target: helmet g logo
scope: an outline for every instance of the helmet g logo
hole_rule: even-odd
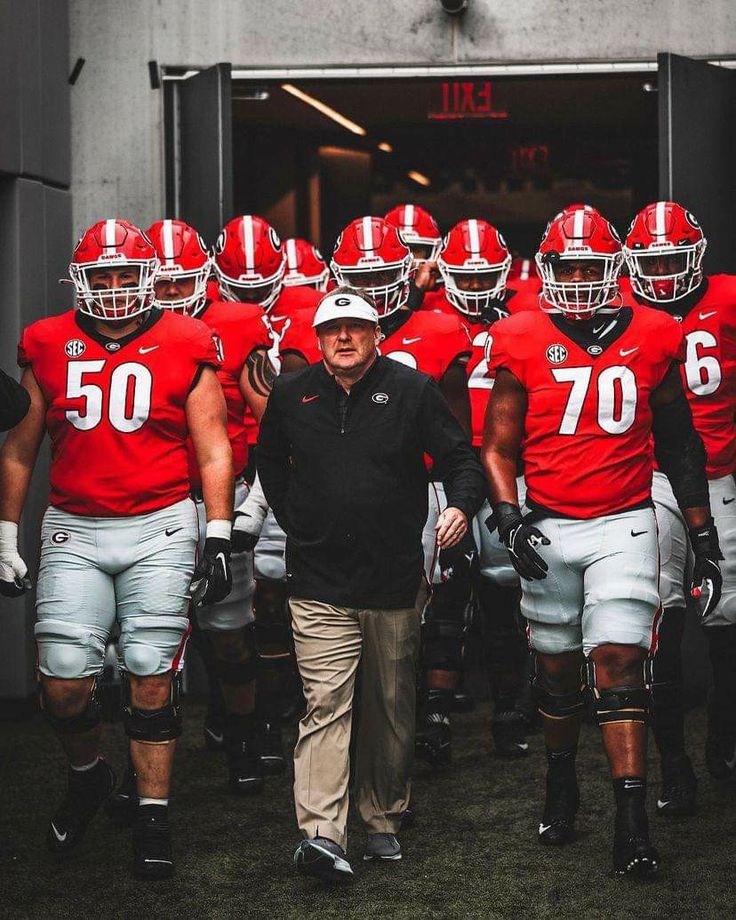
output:
[[[564,345],[557,343],[548,347],[546,351],[546,356],[549,362],[553,364],[561,364],[567,359],[568,353]]]

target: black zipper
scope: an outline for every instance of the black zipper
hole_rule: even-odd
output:
[[[340,428],[340,433],[345,434],[345,429],[347,417],[349,394],[343,390],[340,395],[339,406]]]

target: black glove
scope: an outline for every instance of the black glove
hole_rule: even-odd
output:
[[[0,580],[0,595],[8,597],[19,597],[32,588],[32,583],[30,578],[27,574],[12,581]]]
[[[526,580],[540,580],[545,578],[549,567],[542,557],[536,552],[535,547],[542,545],[550,545],[550,540],[535,527],[525,522],[518,506],[507,502],[500,502],[494,506],[494,514],[486,520],[486,525],[492,533],[494,522],[498,529],[500,538],[508,550],[512,564],[519,575]]]
[[[244,528],[238,526],[249,516],[245,514],[240,514],[236,512],[232,532],[232,553],[236,554],[244,552],[249,552],[254,549],[259,538],[259,535],[250,532]]]
[[[689,535],[695,556],[690,592],[693,597],[700,600],[698,605],[703,622],[715,609],[721,598],[723,579],[719,564],[724,558],[720,548],[717,529],[711,517],[702,527],[690,529]]]
[[[230,592],[232,588],[232,576],[230,567],[231,541],[215,537],[207,537],[205,543],[203,554],[196,567],[191,582],[190,588],[193,606],[204,606],[216,603],[224,599]]]

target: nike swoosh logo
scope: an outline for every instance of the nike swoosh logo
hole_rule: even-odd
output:
[[[724,505],[728,505],[732,503],[732,502],[736,500],[735,498],[732,498],[728,499],[724,497],[723,499],[723,503]]]
[[[713,311],[705,313],[701,313],[699,314],[699,318],[702,322],[703,321],[717,314],[718,311]]]
[[[627,356],[633,353],[638,350],[639,346],[637,346],[630,349],[620,349],[620,355],[623,357]]]
[[[658,799],[657,802],[657,807],[661,809],[665,807],[670,804],[670,800],[664,800]]]
[[[304,404],[311,402],[319,398],[319,394],[311,396],[303,396],[301,401]]]
[[[729,760],[725,760],[725,762],[727,766],[730,770],[733,770],[736,766],[736,751],[735,749],[733,757]]]
[[[139,349],[139,353],[143,355],[153,351],[159,348],[159,344],[154,346],[146,347],[140,347]]]
[[[177,527],[179,528],[167,529],[166,528],[165,533],[167,537],[172,535],[182,529],[182,527]]]
[[[415,343],[421,340],[421,337],[416,337],[412,338],[403,338],[402,340],[402,344],[407,345],[411,345],[409,344]]]
[[[52,821],[51,828],[54,835],[58,841],[63,843],[67,839],[68,833],[67,831],[62,834],[61,835],[55,826]]]
[[[205,732],[216,742],[219,744],[225,739],[223,733],[219,733],[219,734],[208,728],[205,728]]]
[[[538,832],[540,836],[552,827],[552,825],[544,825],[540,823]]]
[[[636,537],[644,534],[648,532],[645,530],[646,531],[635,532],[632,528],[631,533],[631,537]]]

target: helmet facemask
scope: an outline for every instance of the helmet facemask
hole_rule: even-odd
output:
[[[473,260],[468,260],[462,268],[451,266],[440,258],[439,263],[440,272],[444,281],[446,297],[451,304],[462,313],[472,318],[480,318],[490,309],[493,302],[503,298],[506,291],[506,285],[511,263],[510,254],[503,262],[490,265],[483,259],[481,264],[473,266]]]
[[[246,273],[237,278],[227,277],[215,262],[215,270],[223,297],[227,300],[255,304],[259,305],[266,312],[272,307],[281,292],[286,265],[284,259],[276,273],[266,278],[257,273]]]
[[[544,312],[559,312],[577,319],[587,319],[597,312],[616,312],[622,305],[619,287],[619,276],[623,261],[623,253],[619,251],[612,253],[567,251],[563,254],[552,252],[539,252],[536,256],[536,262],[543,286],[540,307]],[[581,281],[560,281],[557,276],[560,266],[567,262],[602,263],[602,276],[599,280]]]
[[[669,243],[659,247],[655,244],[646,249],[624,249],[633,291],[642,298],[656,303],[671,303],[684,297],[699,286],[703,278],[702,262],[707,242],[703,239],[691,245],[679,246]],[[669,259],[671,263],[666,272],[652,271],[656,267],[662,267],[663,259]]]
[[[209,261],[199,269],[184,270],[175,264],[160,267],[154,279],[154,291],[152,303],[156,307],[180,313],[184,315],[195,316],[203,309],[207,298],[207,283],[211,268]],[[171,300],[162,300],[156,296],[155,287],[158,282],[169,280],[182,281],[190,278],[194,280],[194,289],[191,295]]]
[[[408,283],[411,260],[411,256],[407,254],[406,258],[399,262],[387,264],[378,258],[365,257],[360,260],[360,265],[347,268],[339,266],[333,259],[331,266],[333,273],[339,284],[362,290],[373,300],[381,317],[387,316],[404,306],[408,295]]]
[[[148,311],[152,305],[154,277],[159,265],[158,259],[133,260],[121,256],[117,259],[107,259],[86,263],[71,263],[69,267],[70,276],[75,286],[77,294],[77,304],[79,311],[100,320],[109,322],[129,319]],[[114,288],[106,287],[99,281],[90,282],[90,277],[96,273],[103,272],[112,269],[118,271],[125,269],[135,270],[136,281]]]

